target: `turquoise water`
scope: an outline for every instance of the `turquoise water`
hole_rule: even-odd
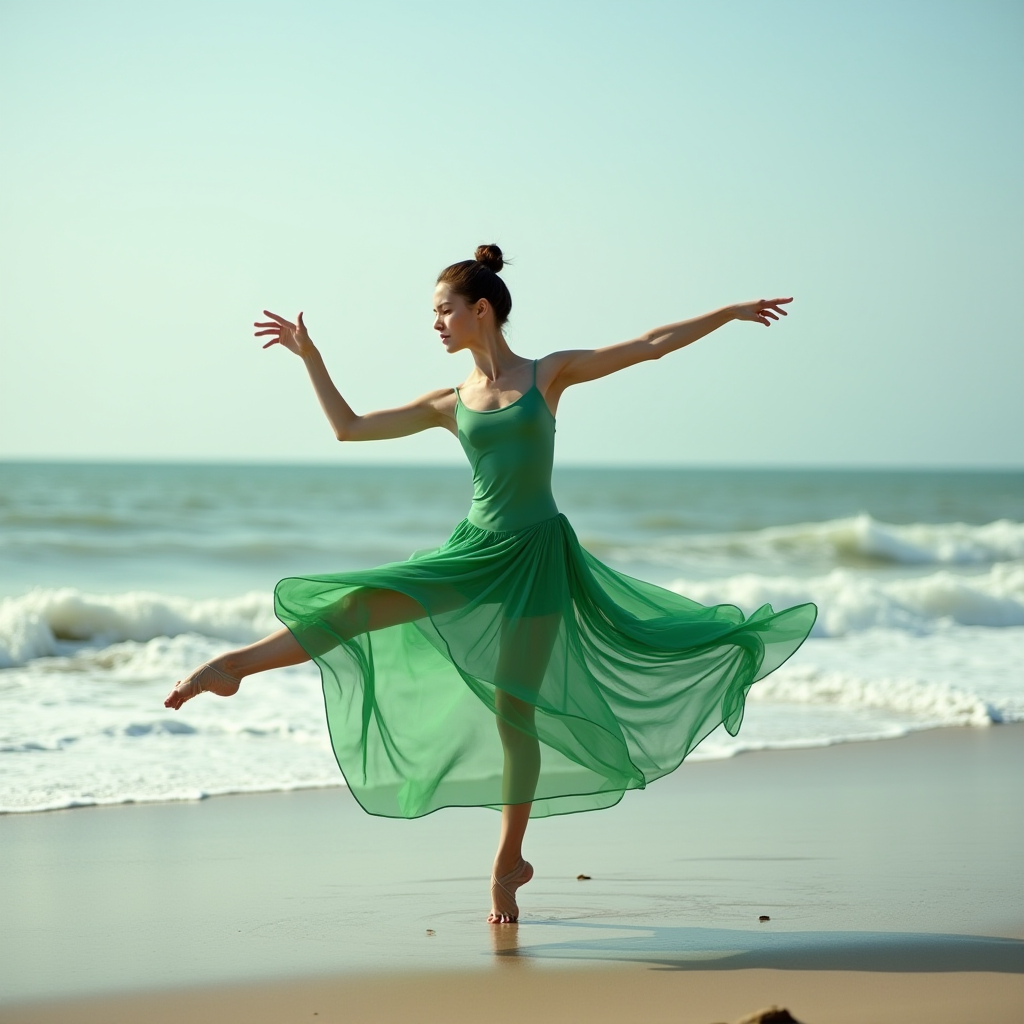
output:
[[[465,513],[470,499],[469,469],[420,467],[119,465],[0,463],[0,810],[27,810],[87,803],[192,798],[208,793],[336,784],[339,780],[327,743],[316,675],[305,666],[253,680],[234,701],[195,701],[173,717],[160,704],[170,684],[196,662],[276,628],[269,597],[275,581],[286,575],[372,566],[442,542]],[[727,602],[751,610],[767,600],[777,608],[813,599],[821,610],[814,634],[792,663],[753,689],[739,738],[712,734],[694,756],[723,757],[748,749],[825,744],[898,735],[914,729],[1024,719],[1024,473],[687,470],[558,468],[555,496],[589,550],[622,571],[671,587],[705,603]]]
[[[406,557],[411,551],[440,543],[465,513],[472,493],[468,469],[453,467],[219,466],[0,463],[0,596],[14,596],[33,586],[72,586],[109,592],[138,588],[165,589],[188,596],[230,595],[251,588],[267,588],[285,575],[373,565]],[[904,525],[961,523],[979,526],[999,520],[1024,523],[1024,473],[685,470],[560,468],[555,472],[555,496],[586,545],[621,568],[662,583],[686,570],[707,575],[709,552],[697,543],[687,561],[687,539],[713,535],[743,536],[768,528],[827,523],[865,514],[881,524]],[[882,554],[856,542],[824,552],[807,538],[798,537],[761,554],[783,569],[801,571],[837,565],[914,565],[914,555]],[[715,570],[748,572],[758,560],[749,546],[731,560],[725,543]]]

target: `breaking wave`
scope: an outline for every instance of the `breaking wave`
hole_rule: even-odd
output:
[[[113,595],[90,595],[73,588],[37,589],[21,596],[0,601],[0,669],[23,664],[33,659],[66,653],[66,641],[87,642],[105,647],[122,641],[146,641],[159,637],[193,633],[238,643],[250,643],[278,627],[269,594],[253,592],[235,598],[195,600],[140,591]]]
[[[670,588],[702,604],[733,604],[749,613],[766,603],[781,608],[810,601],[818,605],[819,615],[812,635],[834,637],[873,628],[888,628],[920,633],[950,625],[996,627],[1024,626],[1024,563],[995,565],[986,573],[971,576],[942,571],[925,576],[886,580],[837,569],[824,576],[806,578],[744,574],[717,580],[675,580]]]
[[[897,525],[881,522],[866,514],[847,518],[720,534],[680,535],[652,544],[627,549],[617,545],[609,549],[611,553],[681,566],[688,560],[722,559],[785,562],[825,562],[852,566],[887,565],[947,565],[979,566],[1024,559],[1024,523],[1003,519],[980,526],[962,523]]]

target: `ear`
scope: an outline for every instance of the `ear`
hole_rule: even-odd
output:
[[[478,319],[483,319],[491,308],[489,301],[485,298],[481,298],[476,303],[474,307],[474,312]]]

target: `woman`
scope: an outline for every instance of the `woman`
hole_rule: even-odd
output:
[[[275,612],[286,627],[249,647],[219,656],[176,684],[164,703],[174,710],[203,691],[231,697],[246,675],[313,659],[321,669],[332,746],[350,789],[368,813],[414,818],[444,806],[501,806],[503,823],[491,881],[491,923],[517,921],[516,890],[532,878],[533,868],[521,855],[528,817],[611,806],[624,794],[674,770],[701,739],[722,723],[735,735],[750,685],[782,664],[808,636],[817,611],[811,604],[775,613],[766,605],[747,618],[733,606],[708,607],[613,571],[583,550],[550,493],[556,408],[565,389],[674,352],[737,318],[770,326],[791,298],[741,303],[601,349],[556,352],[534,362],[511,351],[502,332],[512,307],[499,247],[491,245],[440,273],[434,295],[435,328],[448,352],[469,351],[475,366],[461,387],[436,389],[404,407],[357,415],[337,391],[299,313],[296,324],[269,312],[255,331],[303,359],[318,399],[339,441],[363,441],[399,437],[439,426],[458,436],[473,468],[474,496],[469,514],[442,547],[378,569],[285,579],[275,589]]]

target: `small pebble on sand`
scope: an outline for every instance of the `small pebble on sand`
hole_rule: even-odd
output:
[[[759,918],[759,922],[763,923],[765,922],[769,922],[771,918],[767,915],[760,915]]]
[[[426,934],[429,936],[434,936],[436,933],[434,929],[428,929],[430,928],[426,929]]]

